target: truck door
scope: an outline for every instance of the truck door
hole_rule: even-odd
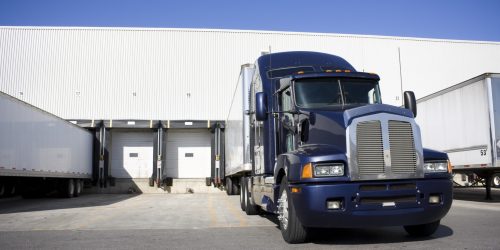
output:
[[[295,124],[293,114],[289,113],[281,113],[280,123],[281,125],[279,130],[280,132],[280,153],[284,153],[292,151],[295,149],[295,139],[294,132]],[[280,111],[284,112],[293,110],[290,87],[282,91],[279,96],[280,100]]]

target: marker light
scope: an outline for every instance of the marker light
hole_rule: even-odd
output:
[[[451,175],[452,171],[453,168],[451,163],[448,159],[448,173],[450,173]]]
[[[301,179],[304,179],[313,178],[312,169],[312,164],[310,163],[308,163],[304,165],[302,169]]]

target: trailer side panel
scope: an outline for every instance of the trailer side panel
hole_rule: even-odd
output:
[[[0,176],[37,177],[91,178],[92,168],[92,157],[93,137],[91,133],[77,126],[28,104],[0,92],[0,139]]]

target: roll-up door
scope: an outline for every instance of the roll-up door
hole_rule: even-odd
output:
[[[120,131],[112,131],[111,139],[112,137],[111,167],[111,176],[118,178],[148,178],[152,176],[153,162],[153,145],[154,137],[152,132]]]
[[[168,129],[167,134],[166,175],[175,178],[201,178],[210,177],[211,173],[211,147],[210,134],[207,129]]]

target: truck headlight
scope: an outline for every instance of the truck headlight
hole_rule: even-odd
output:
[[[424,172],[427,173],[435,173],[448,172],[448,162],[426,162],[428,163],[424,163]]]
[[[324,177],[343,176],[344,174],[344,164],[340,163],[334,163],[330,164],[320,164],[314,165],[314,176],[317,177]]]

